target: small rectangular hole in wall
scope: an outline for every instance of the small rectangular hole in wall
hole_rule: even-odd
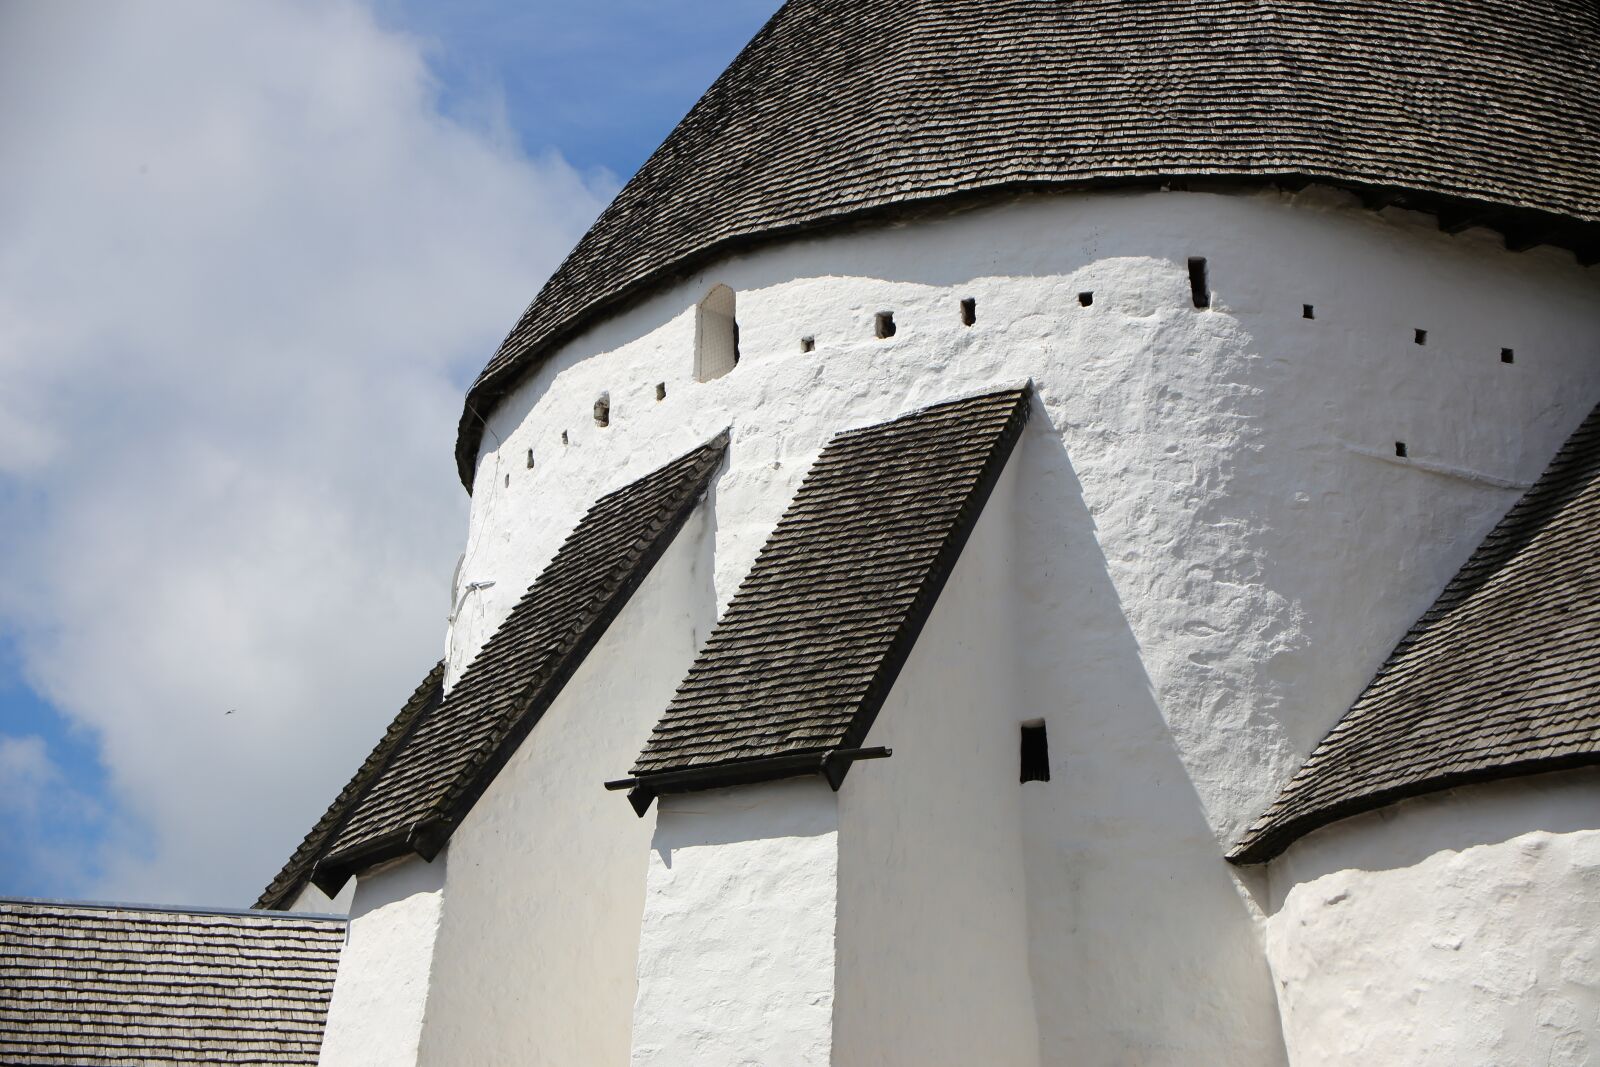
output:
[[[655,387],[655,398],[658,402],[664,400],[667,394],[665,383],[657,383]]]
[[[1309,304],[1302,304],[1302,317],[1309,320],[1315,318],[1313,305]]]
[[[609,426],[610,416],[609,393],[602,393],[594,403],[593,414],[595,425],[603,428]]]
[[[535,457],[533,448],[528,448],[526,456],[526,465],[528,469],[534,469],[535,465]]]
[[[976,302],[974,298],[965,298],[960,301],[960,314],[961,322],[967,326],[971,326],[975,324],[976,318]]]
[[[1418,345],[1425,345],[1427,340],[1427,331],[1424,329],[1416,329],[1414,332],[1414,343]]]
[[[1086,307],[1093,305],[1094,295],[1092,291],[1085,291],[1078,294],[1078,301],[1081,306]]]
[[[1514,363],[1514,352],[1512,348],[1502,348],[1500,351],[1500,361],[1505,364],[1510,364]]]
[[[1198,309],[1210,308],[1211,304],[1211,298],[1208,286],[1207,267],[1206,259],[1201,257],[1190,257],[1188,261],[1188,269],[1193,306]]]
[[[1042,718],[1021,723],[1020,782],[1041,781],[1050,781],[1050,773],[1046,727]]]
[[[880,340],[895,336],[896,328],[892,312],[882,310],[875,315],[875,334]]]
[[[1400,458],[1406,458],[1408,454],[1406,443],[1397,441],[1395,444],[1395,455]]]
[[[802,353],[812,353],[815,349],[815,341],[814,337],[809,335],[801,338],[800,344]]]
[[[508,472],[504,477],[504,486],[509,489],[510,480],[510,476]]]
[[[565,446],[569,444],[569,437],[567,431],[563,430],[561,434],[561,443]]]

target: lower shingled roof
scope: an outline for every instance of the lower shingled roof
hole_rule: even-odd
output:
[[[343,919],[282,913],[227,913],[0,899],[0,1063],[13,1067],[40,1065],[256,1064],[316,1064],[346,925]]]
[[[329,892],[357,869],[412,851],[430,859],[532,728],[668,546],[707,489],[726,452],[725,434],[601,499],[593,505],[439,706],[422,715],[331,839],[312,879]]]
[[[1401,642],[1354,705],[1315,750],[1281,794],[1228,855],[1236,863],[1260,863],[1275,857],[1297,838],[1330,822],[1414,795],[1474,782],[1600,762],[1600,408],[1596,408],[1560,451],[1541,479],[1507,514]]]
[[[1032,387],[1020,387],[939,404],[880,425],[839,433],[821,453],[755,561],[632,768],[645,792],[664,790],[658,775],[724,769],[799,753],[822,753],[860,745],[924,624],[1029,416]]]

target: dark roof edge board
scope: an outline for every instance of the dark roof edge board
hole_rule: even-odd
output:
[[[1470,770],[1443,773],[1345,800],[1267,829],[1243,840],[1225,856],[1234,865],[1247,866],[1269,862],[1283,853],[1296,841],[1321,828],[1354,816],[1378,810],[1408,799],[1461,787],[1600,765],[1600,751],[1571,753],[1555,757],[1538,757]]]
[[[682,769],[636,775],[628,798],[641,818],[657,794],[696,791],[820,774],[837,790],[855,759],[890,755],[889,750],[864,750],[860,748],[905,665],[1028,422],[1036,395],[1031,380],[1020,386],[1018,402],[984,464],[971,494],[964,502],[936,556],[926,582],[907,613],[849,727],[843,745],[794,751],[777,756],[719,762]],[[867,426],[841,432],[840,437],[878,428]],[[922,408],[889,421],[919,414]]]
[[[1600,406],[1596,406],[1564,443],[1537,480],[1498,521],[1432,603],[1400,639],[1346,715],[1333,725],[1270,805],[1226,854],[1228,861],[1237,865],[1263,864],[1277,857],[1298,839],[1324,826],[1417,796],[1473,784],[1600,765],[1600,744],[1587,751],[1571,751],[1507,759],[1489,764],[1436,771],[1321,804],[1284,817],[1283,806],[1299,784],[1319,769],[1316,763],[1356,709],[1391,671],[1404,665],[1417,645],[1427,643],[1453,616],[1506,567],[1516,565],[1520,553],[1588,489],[1584,471],[1595,463],[1594,451],[1600,448]]]
[[[651,571],[703,499],[714,474],[724,462],[731,431],[725,430],[701,447],[709,452],[706,473],[698,491],[687,494],[655,537],[645,547],[636,565],[630,569],[599,615],[582,631],[572,649],[561,659],[548,681],[526,697],[527,705],[516,712],[510,728],[496,746],[435,812],[401,832],[386,834],[342,854],[324,857],[318,862],[310,879],[325,893],[332,897],[349,877],[362,870],[410,854],[432,863],[453,831],[516,752]]]
[[[349,814],[375,781],[383,768],[421,717],[441,702],[445,663],[441,660],[428,673],[399,711],[369,755],[300,844],[280,872],[264,890],[254,905],[256,909],[269,910],[286,908],[313,877],[313,870],[322,850],[340,829]]]
[[[605,317],[627,310],[717,260],[800,237],[822,236],[879,223],[903,222],[944,210],[970,210],[1019,195],[1125,189],[1205,191],[1207,186],[1280,186],[1296,190],[1315,183],[1355,192],[1373,211],[1392,206],[1437,216],[1440,227],[1450,232],[1476,225],[1498,232],[1523,248],[1542,243],[1569,249],[1585,267],[1600,261],[1600,224],[1576,220],[1547,211],[1498,204],[1452,195],[1302,171],[1291,172],[1235,173],[1221,170],[1209,172],[1163,172],[1125,177],[1051,181],[1013,181],[822,215],[804,222],[772,227],[713,241],[666,262],[586,306],[521,348],[502,366],[490,366],[469,388],[460,417],[455,451],[459,478],[469,494],[473,491],[478,454],[489,414],[561,345],[573,339]]]

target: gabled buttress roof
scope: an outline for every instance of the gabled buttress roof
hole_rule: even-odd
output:
[[[1237,863],[1266,862],[1312,829],[1407,797],[1479,781],[1600,763],[1600,408],[1596,408],[1562,448],[1538,483],[1512,508],[1399,644],[1371,683],[1227,858]]]
[[[717,624],[633,767],[636,808],[642,811],[654,794],[823,771],[836,787],[848,762],[827,768],[821,757],[861,745],[942,590],[1030,415],[1031,386],[938,404],[883,424],[839,433],[819,455]]]
[[[300,892],[310,880],[314,866],[324,853],[330,838],[343,822],[358,799],[363,795],[386,765],[419,717],[436,709],[442,697],[445,663],[441,661],[432,668],[397,714],[373,750],[302,841],[280,872],[264,890],[254,905],[257,909],[280,909],[290,907]]]
[[[1545,240],[1596,256],[1600,199],[1600,7],[1591,0],[977,0],[790,0],[769,21],[618,195],[543,288],[471,387],[460,422],[455,453],[461,480],[470,489],[484,422],[502,396],[557,345],[628,302],[743,247],[800,233],[913,211],[953,200],[1030,191],[1224,179],[1230,182],[1325,182],[1355,189],[1376,205],[1392,203],[1438,213],[1443,224],[1499,227],[1519,247]]]
[[[351,873],[410,852],[431,859],[534,726],[669,545],[706,490],[726,451],[726,433],[654,472],[601,498],[594,504],[443,700],[421,708],[396,744],[380,743],[391,750],[318,849],[312,880],[331,896]]]

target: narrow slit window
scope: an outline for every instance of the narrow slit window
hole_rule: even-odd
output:
[[[1427,341],[1427,330],[1423,329],[1414,329],[1414,343],[1418,345],[1425,345]]]
[[[1396,457],[1405,458],[1408,456],[1408,449],[1406,443],[1397,441],[1394,446]]]
[[[1514,349],[1507,347],[1500,350],[1500,361],[1505,364],[1510,364],[1514,363]]]
[[[1211,299],[1208,283],[1207,260],[1201,257],[1192,257],[1187,260],[1193,306],[1199,310],[1211,307]]]
[[[734,291],[726,285],[715,285],[698,306],[696,316],[695,377],[697,381],[704,382],[723,376],[733,369],[739,362],[739,331],[736,316],[736,297]]]
[[[564,430],[561,433],[561,442],[563,446],[570,445],[568,431]]]
[[[666,399],[667,391],[665,383],[657,383],[655,387],[655,398],[658,402]]]
[[[528,448],[526,456],[526,465],[527,469],[535,469],[535,456],[533,448]]]
[[[1310,320],[1315,318],[1314,309],[1313,305],[1309,304],[1302,304],[1302,317],[1305,319]]]
[[[1083,291],[1078,294],[1078,301],[1080,306],[1087,307],[1093,305],[1094,295],[1092,291]]]
[[[610,408],[609,393],[602,393],[594,403],[593,412],[594,421],[597,427],[608,427],[610,420]]]
[[[1036,719],[1021,723],[1020,782],[1041,781],[1050,781],[1050,773],[1046,727],[1043,719]]]
[[[879,311],[875,317],[875,333],[877,338],[886,339],[894,336],[896,332],[896,327],[892,311]]]
[[[975,298],[965,298],[960,301],[960,317],[963,325],[970,326],[974,325],[976,321],[976,303]]]

